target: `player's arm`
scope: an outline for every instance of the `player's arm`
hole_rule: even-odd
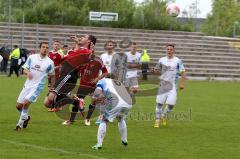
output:
[[[50,66],[49,64],[48,70],[49,84],[48,86],[50,90],[51,89],[54,87],[55,81],[55,76],[54,65],[53,62]]]
[[[156,66],[149,70],[151,71],[148,73],[152,74],[156,74],[154,75],[158,74],[157,75],[161,74],[161,70],[162,66],[160,62],[159,62],[155,65]]]
[[[95,105],[103,102],[105,98],[104,96],[101,88],[97,87],[94,92],[92,96],[91,97],[91,103]]]
[[[136,69],[134,68],[139,69],[141,66],[141,64],[137,63],[127,63],[127,68],[132,69]]]
[[[181,90],[184,89],[185,85],[185,72],[181,72],[180,76],[181,76],[179,83],[180,81],[179,86],[179,87]]]
[[[29,69],[25,68],[24,67],[23,74],[27,76],[27,78],[31,80],[33,77],[33,76]]]
[[[183,64],[181,60],[180,59],[179,66],[179,73],[181,77],[179,82],[179,86],[180,90],[184,89],[185,85],[185,69]]]
[[[49,89],[52,89],[54,87],[55,81],[55,74],[54,73],[50,73],[49,75],[48,73],[49,79],[49,86],[48,84]]]
[[[31,57],[30,55],[27,59],[27,60],[23,66],[22,65],[23,70],[23,74],[27,76],[27,78],[31,80],[33,77],[33,76],[30,70]]]

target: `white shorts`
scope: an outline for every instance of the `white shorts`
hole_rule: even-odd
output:
[[[138,88],[139,87],[138,84],[138,78],[136,77],[130,77],[132,78],[127,78],[125,82],[124,83],[125,87],[134,88]]]
[[[177,91],[174,87],[173,89],[165,93],[157,95],[156,100],[157,103],[171,105],[176,105],[177,97]]]
[[[113,122],[116,117],[121,117],[122,119],[126,119],[127,116],[130,109],[131,108],[125,107],[116,107],[114,108],[109,111],[106,110],[104,113],[104,117],[107,119],[108,119],[109,122]]]
[[[29,88],[24,87],[19,95],[18,100],[17,98],[17,103],[22,103],[26,100],[30,101],[31,102],[36,102],[37,98],[40,94],[42,90],[43,89],[40,89],[36,87],[27,87]]]

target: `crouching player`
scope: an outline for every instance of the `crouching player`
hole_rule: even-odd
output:
[[[131,97],[123,84],[119,81],[108,78],[104,78],[100,80],[99,80],[96,86],[96,88],[93,94],[92,99],[92,104],[95,105],[100,103],[104,105],[104,109],[103,118],[99,126],[97,136],[97,144],[91,148],[94,149],[101,149],[104,137],[105,137],[107,124],[109,122],[113,122],[116,117],[118,121],[118,126],[121,136],[121,140],[123,145],[126,146],[128,145],[127,136],[127,126],[125,120],[128,113],[132,106],[132,101]],[[109,75],[112,76],[114,75]]]

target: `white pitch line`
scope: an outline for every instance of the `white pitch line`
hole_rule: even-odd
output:
[[[68,151],[63,149],[57,148],[49,148],[41,146],[30,144],[22,143],[9,140],[1,139],[1,141],[6,143],[15,145],[20,146],[28,147],[40,150],[47,151],[53,151],[57,152],[62,153],[73,155],[78,155],[84,157],[84,156],[86,157],[90,157],[94,159],[108,159],[106,158],[105,158],[93,155],[85,154],[81,153],[83,152],[78,152]]]

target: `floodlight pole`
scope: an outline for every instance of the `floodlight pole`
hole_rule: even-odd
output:
[[[237,33],[237,30],[236,32],[237,28],[237,27],[239,23],[238,21],[235,21],[233,25],[233,37],[236,37]]]

